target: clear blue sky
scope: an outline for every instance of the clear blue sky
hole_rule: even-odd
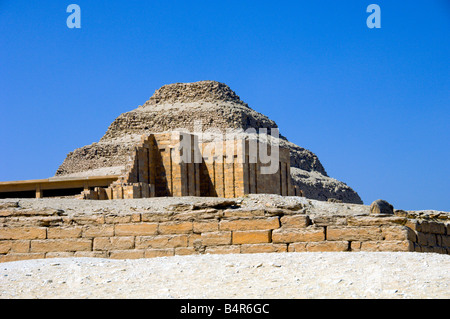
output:
[[[227,83],[250,107],[276,120],[284,137],[316,153],[330,176],[345,182],[359,193],[366,205],[379,198],[390,201],[398,209],[434,209],[450,211],[450,39],[450,4],[448,0],[401,1],[358,0],[352,1],[161,1],[94,1],[90,0],[50,1],[0,0],[0,181],[46,178],[52,176],[67,154],[74,149],[98,141],[117,116],[142,104],[161,86],[168,83],[213,80]],[[66,8],[71,2],[81,6],[81,29],[68,29]],[[381,7],[381,29],[368,29],[366,8],[373,2]]]

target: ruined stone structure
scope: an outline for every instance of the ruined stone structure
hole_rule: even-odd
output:
[[[145,103],[136,109],[121,115],[113,122],[99,142],[75,150],[68,155],[57,171],[55,176],[45,180],[11,182],[0,182],[0,198],[17,197],[44,197],[73,195],[82,192],[82,197],[89,199],[138,198],[166,196],[203,196],[234,197],[255,193],[267,193],[289,195],[299,195],[318,200],[332,199],[344,202],[363,204],[358,194],[345,184],[329,177],[316,155],[290,142],[284,136],[271,134],[279,129],[276,123],[264,115],[253,110],[245,103],[225,84],[213,81],[203,81],[191,83],[177,83],[163,86]],[[261,161],[248,152],[239,161],[219,159],[216,154],[205,156],[203,151],[230,134],[238,144],[249,143],[256,136],[266,135],[264,143],[268,145],[279,145],[280,152],[278,171],[260,175]],[[197,141],[192,152],[201,154],[202,161],[192,163],[174,163],[178,150],[173,147],[165,147],[166,142],[173,145],[172,132],[190,132],[192,139]],[[118,179],[113,184],[95,183],[92,179],[107,181]],[[153,155],[147,157],[146,152]]]
[[[62,200],[62,209],[53,199],[33,200],[0,200],[0,262],[4,262],[24,259],[66,257],[88,257],[125,259],[194,254],[262,253],[325,251],[399,251],[430,252],[450,254],[450,213],[429,211],[423,212],[409,212],[397,210],[392,214],[372,214],[368,206],[314,201],[299,197],[287,197],[276,195],[250,195],[240,199],[208,199],[196,197],[184,198],[182,202],[176,202],[176,198],[157,198],[115,202],[109,201],[92,201],[83,206],[87,202],[70,199]]]
[[[0,198],[23,198],[19,200],[0,199],[0,262],[37,258],[68,257],[134,258],[211,253],[250,253],[316,251],[405,251],[450,253],[450,214],[445,212],[407,212],[395,209],[385,201],[375,201],[371,207],[363,205],[357,193],[343,183],[328,177],[316,155],[273,133],[279,131],[276,123],[248,106],[226,85],[212,81],[162,86],[144,105],[117,117],[100,141],[70,152],[53,177],[45,180],[0,182]],[[73,198],[75,194],[84,199],[97,199],[93,201],[81,201]],[[44,197],[63,197],[69,194],[72,198],[49,199]]]
[[[302,191],[305,197],[325,201],[332,198],[348,203],[362,204],[362,200],[356,192],[344,183],[329,177],[317,156],[311,152],[287,140],[284,136],[272,137],[272,129],[278,129],[277,124],[266,116],[254,110],[241,100],[239,96],[226,85],[215,81],[202,81],[191,83],[178,83],[166,85],[157,90],[147,102],[135,109],[120,115],[113,121],[100,141],[77,149],[69,153],[56,172],[55,178],[64,177],[94,176],[105,175],[122,175],[128,168],[130,156],[140,144],[142,135],[172,132],[176,130],[183,130],[194,134],[201,133],[206,136],[201,143],[210,137],[224,134],[230,131],[245,138],[249,130],[254,129],[258,134],[260,130],[266,129],[270,140],[289,150],[290,156],[289,173],[292,184]],[[304,119],[299,118],[299,124]],[[221,196],[220,190],[216,196]]]
[[[84,199],[118,199],[160,197],[169,196],[198,196],[232,198],[261,193],[285,195],[300,195],[300,191],[292,185],[289,172],[290,164],[289,150],[285,148],[277,148],[276,171],[271,174],[265,174],[261,168],[268,165],[261,162],[258,147],[265,147],[269,150],[269,145],[257,141],[238,139],[214,141],[199,143],[198,136],[192,134],[175,131],[176,132],[145,135],[141,136],[141,143],[135,146],[130,160],[124,173],[110,187],[104,188],[99,187],[82,192]],[[252,141],[255,147],[254,152],[250,151]],[[209,157],[203,157],[207,148]]]

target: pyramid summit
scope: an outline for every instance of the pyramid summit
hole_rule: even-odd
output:
[[[232,102],[246,106],[247,106],[234,91],[231,90],[226,84],[215,81],[198,81],[200,82],[186,83],[176,83],[162,86],[160,89],[156,90],[152,97],[141,107],[152,105],[155,105],[171,103],[189,103],[202,101],[205,102]]]
[[[135,109],[120,115],[113,121],[100,141],[77,149],[69,153],[57,171],[55,177],[94,176],[113,174],[118,175],[123,174],[129,165],[130,155],[141,142],[141,137],[146,134],[165,133],[181,129],[195,132],[196,123],[202,123],[202,130],[216,130],[224,132],[228,130],[241,131],[267,129],[268,134],[278,126],[274,121],[250,107],[226,84],[214,81],[200,81],[191,83],[177,83],[165,85],[158,89],[146,102]],[[321,200],[336,199],[344,202],[362,204],[361,199],[357,193],[344,183],[329,177],[319,159],[314,153],[291,142],[281,135],[275,139],[280,146],[289,150],[290,163],[289,167],[292,184],[299,188],[306,197]]]

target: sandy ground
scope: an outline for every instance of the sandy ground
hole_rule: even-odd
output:
[[[132,260],[120,260],[85,258],[67,258],[19,261],[0,264],[0,298],[6,299],[15,298],[97,298],[104,299],[127,298],[191,298],[195,299],[236,298],[256,299],[261,298],[275,299],[282,298],[343,298],[347,299],[356,298],[425,298],[446,299],[450,297],[450,256],[430,253],[358,252],[329,252],[309,253],[285,253],[234,255],[194,255]]]

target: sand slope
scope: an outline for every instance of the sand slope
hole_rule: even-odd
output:
[[[200,298],[389,298],[438,298],[442,299],[450,297],[450,256],[427,253],[352,252],[336,253],[332,252],[316,253],[302,253],[251,254],[245,255],[202,255],[180,256],[133,260],[120,260],[85,258],[67,258],[19,261],[0,264],[0,298]]]

